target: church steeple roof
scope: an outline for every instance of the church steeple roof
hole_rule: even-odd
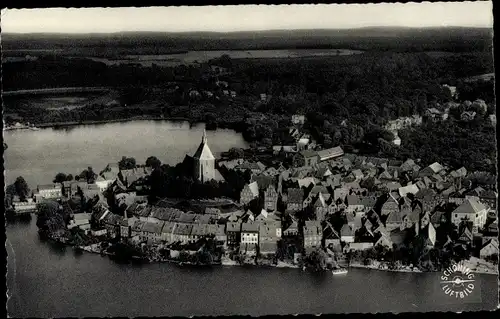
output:
[[[193,156],[193,158],[197,159],[206,160],[214,160],[215,158],[210,149],[208,145],[207,140],[206,132],[204,129],[201,143]]]

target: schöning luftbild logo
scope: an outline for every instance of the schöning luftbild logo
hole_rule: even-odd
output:
[[[475,279],[474,275],[470,269],[461,264],[454,264],[446,269],[441,277],[441,287],[443,292],[447,295],[454,298],[459,299],[463,299],[470,295],[473,291],[475,287],[474,285]]]

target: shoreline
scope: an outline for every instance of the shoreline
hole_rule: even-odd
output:
[[[198,267],[223,266],[223,267],[246,266],[253,266],[259,268],[276,268],[280,269],[284,268],[293,269],[300,269],[300,266],[280,261],[275,265],[270,264],[240,263],[223,257],[220,262],[209,264],[195,264],[188,262],[184,262],[176,260],[165,259],[161,260],[156,260],[149,257],[141,258],[142,261],[152,264],[157,263],[168,263],[182,266],[182,265]],[[442,271],[423,271],[419,269],[409,269],[401,268],[397,269],[379,268],[383,265],[388,266],[385,264],[373,265],[364,265],[360,263],[352,263],[345,268],[349,268],[367,269],[387,272],[410,273],[438,273]],[[49,236],[49,240],[72,247],[76,250],[78,249],[84,252],[95,254],[99,254],[102,256],[114,256],[111,253],[104,251],[93,249],[92,245],[88,246],[80,246],[72,245],[61,240]],[[473,261],[468,260],[463,262],[466,267],[470,268],[472,273],[487,275],[494,275],[498,276],[498,271],[491,271],[487,268],[482,268],[478,269],[473,265]],[[476,265],[480,265],[481,260],[477,259]]]
[[[443,272],[439,270],[431,271],[423,271],[419,269],[404,269],[406,268],[395,269],[379,268],[382,264],[378,266],[374,265],[365,265],[358,263],[353,263],[346,268],[359,268],[375,270],[380,271],[390,272],[409,273],[438,273]],[[494,271],[487,268],[476,269],[468,259],[462,263],[468,268],[470,268],[472,273],[479,274],[490,275],[494,275],[498,276],[498,270]]]

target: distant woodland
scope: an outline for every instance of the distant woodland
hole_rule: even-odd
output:
[[[291,142],[288,130],[291,114],[301,113],[307,116],[306,128],[318,142],[326,147],[340,145],[360,148],[369,153],[397,158],[421,158],[423,162],[441,161],[473,170],[495,171],[495,129],[487,120],[488,115],[495,113],[493,80],[465,81],[468,77],[494,72],[490,31],[482,29],[450,29],[448,33],[434,30],[408,32],[398,36],[399,29],[382,37],[379,29],[379,36],[352,38],[318,33],[303,42],[297,34],[293,35],[295,41],[287,46],[335,46],[337,39],[343,48],[364,49],[365,53],[357,55],[288,59],[231,59],[225,56],[202,65],[184,65],[176,67],[145,67],[130,65],[112,66],[82,58],[71,58],[58,54],[40,55],[38,60],[7,63],[3,64],[3,90],[11,90],[62,87],[108,87],[117,93],[117,104],[112,106],[95,104],[71,110],[48,110],[25,105],[12,98],[5,98],[6,116],[12,114],[34,123],[47,123],[73,121],[109,120],[145,116],[187,119],[191,121],[203,121],[212,127],[230,127],[242,132],[245,139],[258,145],[285,145]],[[472,123],[461,122],[459,114],[452,115],[447,123],[427,123],[417,130],[401,131],[402,146],[398,149],[390,143],[391,135],[381,128],[388,120],[415,114],[423,115],[426,109],[433,107],[440,109],[454,98],[441,84],[455,85],[460,93],[459,101],[483,99],[489,108]],[[129,34],[73,40],[73,47],[89,48],[103,52],[109,49],[108,41],[119,41],[119,48],[147,48],[158,40],[159,35],[142,35],[141,42],[132,44],[140,35]],[[170,49],[211,49],[208,39],[177,35],[165,38],[164,47],[171,43]],[[222,50],[228,44],[234,49],[266,48],[267,37],[245,42],[243,36],[234,40],[228,35],[213,45]],[[47,43],[64,48],[70,40],[65,38],[51,38],[51,40],[23,39],[23,48],[46,49]],[[210,64],[226,68],[229,72],[216,76],[210,74]],[[4,48],[15,49],[20,43],[6,37]],[[429,55],[428,50],[455,53],[446,55]],[[276,49],[285,44],[279,40],[272,43]],[[227,96],[227,91],[234,91],[236,97]],[[261,101],[260,95],[266,93],[266,101]],[[221,87],[220,82],[226,82],[228,87]]]

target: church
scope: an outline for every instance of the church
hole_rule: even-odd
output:
[[[215,167],[215,158],[208,145],[207,140],[206,131],[204,130],[201,143],[193,156],[194,172],[193,177],[197,180],[203,183],[213,180],[219,181],[224,180],[219,171]]]

